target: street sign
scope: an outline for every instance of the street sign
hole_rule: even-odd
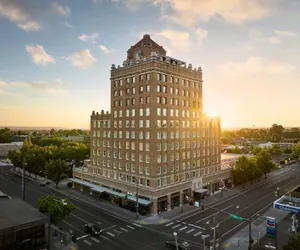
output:
[[[242,221],[245,219],[241,217],[234,214],[229,214],[230,217],[235,219],[238,220]]]
[[[266,221],[266,227],[267,235],[271,237],[274,237],[275,239],[276,225],[276,218],[271,217],[267,216]]]

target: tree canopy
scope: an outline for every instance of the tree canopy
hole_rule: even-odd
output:
[[[298,233],[290,237],[288,242],[287,245],[283,246],[283,250],[300,250],[300,234]]]
[[[56,185],[56,188],[58,188],[58,184],[59,182],[67,177],[68,177],[69,170],[69,166],[61,159],[58,159],[54,160],[50,160],[46,165],[46,170],[48,179],[52,180]]]
[[[75,209],[75,205],[67,199],[66,198],[62,199],[56,196],[54,196],[48,195],[50,196],[45,196],[40,198],[38,202],[39,204],[39,211],[50,216],[50,219],[52,224],[56,224],[64,219]]]

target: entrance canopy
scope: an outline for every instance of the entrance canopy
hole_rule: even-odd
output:
[[[300,199],[295,197],[287,196],[283,196],[277,200],[273,203],[274,208],[290,212],[298,214],[300,214]]]
[[[207,189],[200,188],[193,191],[196,193],[203,194],[204,195],[208,194],[209,190]]]

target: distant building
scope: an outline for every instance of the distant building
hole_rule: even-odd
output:
[[[46,244],[45,225],[48,221],[47,216],[41,213],[30,205],[20,199],[6,199],[0,201],[0,250],[29,250],[44,249]]]
[[[86,171],[80,170],[74,170],[75,183],[89,186],[91,191],[97,193],[104,193],[120,199],[127,198],[127,202],[131,202],[135,206],[135,196],[138,188],[140,208],[152,214],[187,203],[200,189],[206,189],[212,193],[218,190],[223,178],[230,178],[231,170],[221,170],[220,143],[221,126],[219,117],[209,117],[203,111],[202,104],[202,68],[194,69],[191,64],[188,65],[183,61],[166,56],[166,50],[151,39],[149,35],[145,35],[142,39],[128,50],[127,60],[123,62],[123,66],[111,66],[111,112],[92,112],[90,124],[91,144],[91,160]],[[94,183],[92,185],[80,180]]]
[[[0,143],[0,158],[6,158],[7,155],[9,151],[13,151],[21,149],[23,145],[23,142],[14,142],[10,143]]]
[[[82,135],[78,135],[74,136],[65,136],[61,137],[62,139],[71,141],[75,142],[84,143],[90,143],[90,136]]]
[[[29,135],[15,135],[11,137],[11,142],[24,142],[26,138],[27,140],[28,136]]]

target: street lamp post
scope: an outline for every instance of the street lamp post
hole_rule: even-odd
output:
[[[178,245],[177,236],[177,232],[174,232],[173,234],[175,239],[176,249],[177,250],[179,250]]]
[[[136,183],[136,219],[140,218],[139,217],[139,210],[138,212],[139,206],[138,202],[139,188],[139,178],[137,178]],[[139,172],[139,169],[138,170]]]
[[[208,236],[210,235],[203,235],[200,237],[202,237],[204,245],[204,250],[206,250],[206,238],[210,237]]]
[[[251,233],[252,229],[251,230],[252,219],[252,215],[250,210],[249,213],[249,217],[248,221],[249,225],[249,241],[248,250],[251,250],[252,248],[252,237]],[[247,196],[243,193],[228,189],[225,190],[229,191],[235,193],[236,193],[243,196],[248,200],[249,200],[249,197]],[[225,189],[224,187],[223,189],[224,191]]]

